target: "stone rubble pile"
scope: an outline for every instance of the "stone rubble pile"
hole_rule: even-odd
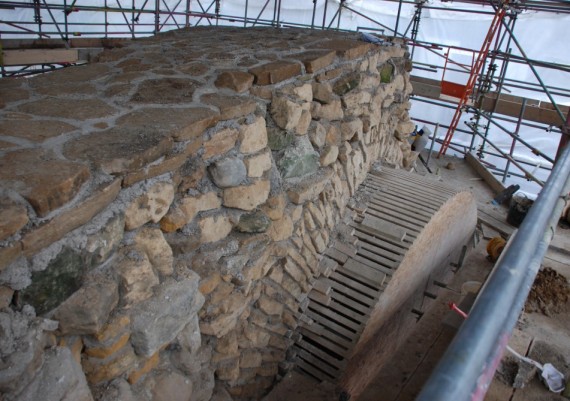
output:
[[[408,116],[411,66],[405,46],[398,42],[379,46],[358,41],[356,34],[289,29],[243,29],[218,27],[185,29],[126,43],[121,47],[104,51],[97,62],[28,79],[0,79],[0,333],[0,388],[5,400],[188,400],[199,401],[260,398],[286,369],[286,353],[313,282],[331,266],[322,256],[348,202],[376,160],[409,167],[415,160],[406,136],[415,129]]]

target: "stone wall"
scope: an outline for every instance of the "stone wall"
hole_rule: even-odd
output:
[[[289,29],[194,28],[139,40],[102,52],[97,62],[28,79],[0,80],[0,180],[1,184],[0,239],[0,390],[7,400],[210,400],[257,398],[273,385],[290,344],[289,336],[301,317],[300,310],[315,279],[328,267],[319,261],[348,202],[375,160],[408,166],[415,158],[405,137],[415,128],[408,118],[411,64],[403,44],[388,42],[381,46],[360,42],[356,34]]]

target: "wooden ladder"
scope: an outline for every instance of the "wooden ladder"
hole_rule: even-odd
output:
[[[438,154],[438,158],[445,154],[450,144],[464,109],[472,93],[477,79],[483,67],[491,45],[506,13],[505,7],[502,7],[497,9],[493,20],[479,52],[476,60],[472,68],[464,91],[460,99],[451,123],[449,127],[442,145]],[[509,1],[504,1],[505,6],[508,2]]]

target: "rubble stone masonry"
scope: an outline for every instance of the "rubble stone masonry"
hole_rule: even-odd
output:
[[[381,46],[358,41],[358,34],[294,29],[189,28],[133,41],[101,53],[96,62],[25,79],[0,79],[0,391],[6,400],[170,400],[223,400],[260,398],[275,382],[291,342],[289,337],[301,318],[300,306],[325,266],[319,263],[350,198],[376,160],[407,166],[415,160],[406,137],[415,128],[408,118],[411,65],[405,45],[388,41]]]

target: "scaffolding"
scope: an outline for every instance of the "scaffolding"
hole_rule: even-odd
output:
[[[545,84],[537,68],[552,70],[570,74],[570,65],[529,58],[515,33],[518,17],[523,12],[538,12],[570,15],[570,1],[564,0],[456,0],[448,7],[430,5],[424,0],[381,0],[398,8],[392,22],[372,18],[346,0],[313,0],[310,21],[304,23],[284,18],[284,3],[280,0],[264,0],[253,6],[253,0],[244,0],[240,15],[228,13],[220,0],[102,0],[99,6],[90,5],[88,0],[50,0],[12,1],[0,0],[0,36],[3,52],[0,62],[3,77],[23,76],[43,72],[84,62],[77,49],[93,49],[111,46],[123,40],[153,35],[163,31],[203,25],[232,25],[246,28],[260,26],[283,28],[291,27],[344,30],[343,18],[354,14],[367,23],[353,29],[393,38],[401,38],[409,47],[414,70],[426,73],[441,74],[441,78],[412,77],[414,88],[411,101],[439,109],[454,111],[460,116],[451,121],[436,121],[415,116],[412,108],[412,119],[418,123],[446,129],[448,133],[445,138],[437,137],[437,129],[433,130],[431,149],[437,142],[444,153],[447,147],[460,154],[475,154],[478,161],[504,183],[512,176],[534,182],[542,187],[565,147],[570,133],[570,109],[556,102],[570,102],[570,87],[562,85]],[[487,37],[482,48],[476,49],[451,43],[439,43],[420,40],[422,16],[429,11],[481,14],[491,18],[500,14],[491,37]],[[557,154],[549,153],[522,137],[519,130],[524,127],[561,136]],[[510,64],[527,65],[537,82],[530,82],[508,77]],[[9,52],[16,49],[45,50],[39,54],[31,54],[31,60],[9,60]],[[414,58],[420,50],[434,55],[440,60],[439,64],[421,63]],[[510,143],[508,150],[500,147],[490,137],[491,132],[501,132]],[[510,90],[521,90],[525,93],[545,95],[549,102],[538,102],[531,97],[509,95]],[[525,148],[539,159],[538,163],[517,156],[515,149]],[[455,51],[473,55],[471,64],[452,59]],[[450,73],[462,78],[464,83],[446,84],[445,75]],[[453,132],[469,135],[470,142],[453,141]],[[30,17],[26,20],[11,18],[22,9]],[[58,55],[46,54],[45,49],[67,51]],[[490,163],[491,158],[503,164]],[[403,18],[404,11],[409,17]]]

